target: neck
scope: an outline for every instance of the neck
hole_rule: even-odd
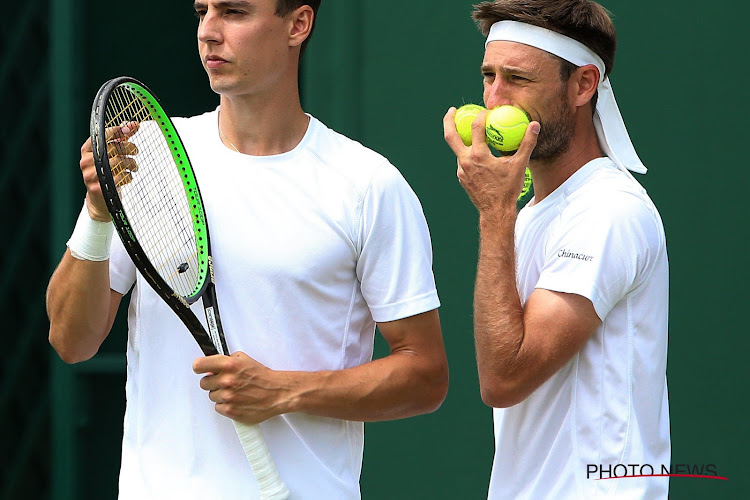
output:
[[[558,188],[579,169],[594,159],[604,156],[600,147],[590,112],[586,113],[577,112],[576,121],[576,131],[566,151],[560,155],[549,160],[532,160],[529,165],[533,178],[535,203],[539,202]]]
[[[282,82],[289,82],[284,89],[283,83],[274,87],[269,92],[239,95],[222,94],[220,100],[219,127],[224,144],[229,148],[237,150],[242,153],[255,156],[264,156],[280,154],[294,149],[304,136],[309,120],[301,106],[296,75],[292,78],[285,78]]]

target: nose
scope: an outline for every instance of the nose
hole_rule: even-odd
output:
[[[198,27],[197,34],[199,42],[206,43],[220,43],[223,39],[221,28],[220,16],[216,15],[209,6],[209,10],[204,15],[200,21]]]
[[[505,80],[501,78],[495,78],[491,85],[485,86],[483,98],[487,109],[492,109],[501,105],[512,104],[511,94],[509,86]]]

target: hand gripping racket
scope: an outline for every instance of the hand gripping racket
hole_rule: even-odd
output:
[[[156,98],[145,85],[130,77],[121,77],[105,82],[96,95],[91,113],[90,130],[95,164],[102,191],[117,232],[135,265],[144,278],[185,324],[205,355],[228,354],[217,303],[207,221],[196,179],[186,152],[174,126]],[[290,493],[282,481],[259,428],[233,421],[248,460],[259,485],[262,499],[287,499]],[[207,321],[208,333],[190,309],[190,305],[202,298]],[[131,132],[122,131],[126,125]]]

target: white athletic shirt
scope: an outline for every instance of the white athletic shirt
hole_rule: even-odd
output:
[[[382,156],[326,127],[313,117],[301,143],[288,153],[263,157],[244,156],[225,147],[218,136],[217,110],[194,118],[174,120],[194,168],[207,211],[221,316],[230,352],[241,350],[274,370],[340,370],[366,363],[372,358],[375,323],[401,319],[439,307],[432,271],[432,256],[428,230],[418,199],[397,170]],[[118,241],[113,247],[110,268],[112,290],[125,294],[135,282],[128,316],[127,379],[120,489],[120,500],[167,499],[257,499],[256,484],[230,420],[218,415],[190,365],[202,353],[184,326],[143,280]],[[293,499],[359,499],[359,481],[363,449],[363,423],[293,413],[275,417],[260,425]],[[192,308],[205,325],[201,301]]]
[[[591,300],[602,323],[573,359],[522,402],[507,409],[494,409],[496,448],[488,498],[517,500],[618,498],[623,499],[667,499],[668,478],[632,478],[599,480],[599,471],[587,477],[589,464],[606,468],[622,464],[652,465],[657,475],[662,465],[670,465],[670,436],[666,380],[668,296],[668,266],[664,232],[660,216],[643,188],[605,157],[586,164],[548,197],[521,210],[516,223],[517,286],[523,304],[536,288],[581,295]],[[623,475],[623,468],[618,468],[616,475]]]

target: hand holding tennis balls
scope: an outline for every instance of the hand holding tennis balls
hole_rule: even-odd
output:
[[[527,114],[519,108],[509,105],[504,105],[492,109],[487,115],[485,124],[486,142],[500,152],[511,152],[517,150],[523,139],[529,120]],[[472,144],[471,126],[477,115],[486,108],[475,104],[466,104],[457,109],[454,119],[457,131],[466,147]]]
[[[509,105],[504,105],[492,109],[487,115],[485,125],[486,142],[502,153],[508,153],[516,151],[519,147],[524,137],[526,129],[530,122],[527,114],[519,108]],[[485,110],[483,106],[472,104],[465,104],[457,109],[454,118],[456,129],[465,146],[472,146],[472,125],[479,113]],[[527,195],[532,185],[531,172],[526,167],[523,187],[518,199],[522,198]]]

